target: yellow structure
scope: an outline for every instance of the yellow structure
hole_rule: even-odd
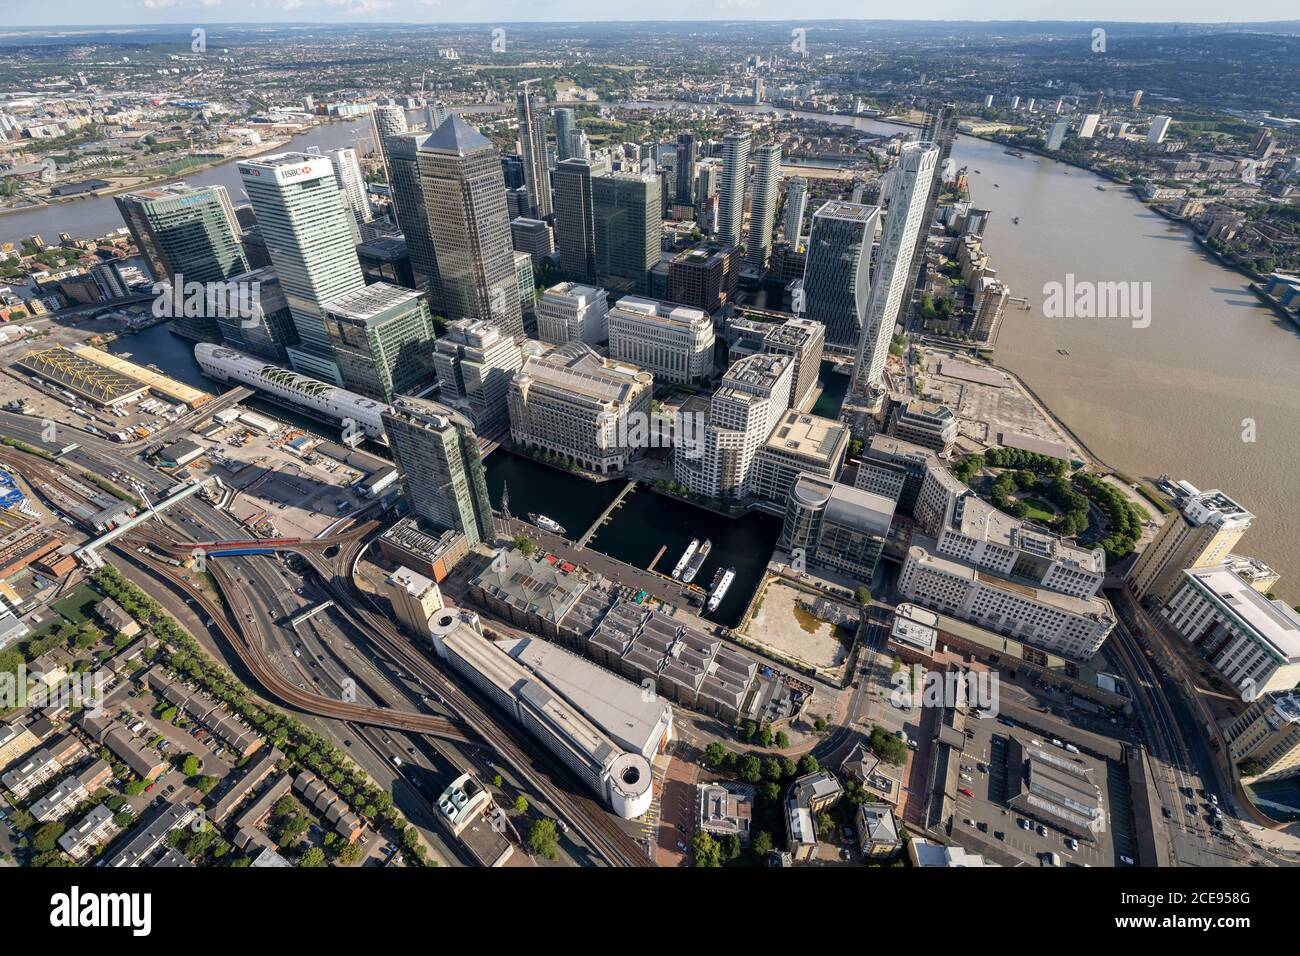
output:
[[[210,394],[147,368],[89,346],[82,346],[75,349],[73,354],[126,378],[142,384],[161,397],[176,402],[182,403],[191,408],[197,408],[212,400]]]

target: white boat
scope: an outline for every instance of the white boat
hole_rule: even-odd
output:
[[[679,579],[691,559],[694,555],[700,544],[699,539],[693,539],[686,548],[675,567],[672,573],[673,579]]]
[[[715,578],[713,586],[706,605],[707,612],[714,612],[720,604],[735,577],[735,570],[733,566],[724,571],[720,569]]]
[[[711,551],[712,544],[710,539],[706,539],[689,563],[682,576],[681,580],[685,583],[691,583],[695,578],[702,566],[705,560]]]
[[[528,517],[530,521],[540,528],[553,533],[561,535],[565,534],[565,528],[552,519],[544,515],[535,513],[530,513]]]

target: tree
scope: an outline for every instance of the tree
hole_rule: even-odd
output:
[[[712,835],[705,831],[698,831],[692,841],[692,849],[694,857],[694,866],[704,868],[718,867],[721,863],[721,848]]]
[[[528,800],[522,795],[518,795],[514,802],[514,809],[516,813],[521,814],[527,813],[529,806]]]
[[[720,769],[724,764],[727,757],[727,749],[719,742],[715,741],[708,744],[705,750],[705,762],[708,767],[714,769]]]
[[[338,853],[337,860],[340,865],[345,866],[353,866],[358,862],[361,856],[361,849],[355,844],[348,843],[343,846]]]
[[[820,772],[820,765],[817,759],[811,754],[805,754],[799,761],[797,767],[799,776],[803,776],[808,774]]]
[[[558,832],[554,821],[548,818],[540,818],[534,822],[529,831],[527,839],[530,852],[553,861],[558,859]]]
[[[198,757],[193,754],[187,754],[181,761],[181,771],[187,779],[196,776],[202,768],[202,764]]]
[[[494,775],[493,782],[493,786],[497,788],[501,788],[503,784],[503,777],[499,774]]]
[[[905,742],[879,725],[875,725],[872,729],[868,742],[871,749],[876,756],[890,764],[900,765],[905,762],[908,748]]]
[[[775,736],[775,742],[778,749],[786,749],[790,744],[788,736],[785,731],[778,731]]]
[[[813,722],[814,730],[820,733],[826,729],[827,723],[824,718],[819,717]]]
[[[721,851],[724,859],[730,861],[738,859],[741,853],[742,848],[738,834],[731,833],[724,836],[721,842]]]
[[[299,859],[298,866],[305,868],[315,868],[325,866],[325,859],[324,852],[318,847],[311,847],[305,851]]]
[[[870,605],[872,598],[871,590],[864,586],[858,586],[855,590],[855,595],[859,603],[863,605]]]
[[[773,735],[769,726],[765,725],[760,729],[758,736],[760,745],[766,748],[770,746],[773,739]]]
[[[739,761],[738,770],[739,775],[743,781],[753,784],[760,782],[762,775],[762,771],[761,762],[757,756],[750,754],[745,756]]]
[[[520,533],[514,537],[513,542],[515,549],[519,551],[524,557],[531,556],[536,550],[536,545],[526,534]]]
[[[833,836],[835,828],[834,818],[828,813],[823,811],[819,813],[816,819],[816,824],[819,838],[824,841]]]
[[[751,845],[752,851],[760,857],[765,857],[773,851],[773,842],[771,836],[765,831],[760,831],[754,838]]]
[[[33,849],[39,852],[54,850],[58,840],[63,834],[66,828],[63,823],[55,821],[47,823],[39,828],[34,835],[32,841]]]

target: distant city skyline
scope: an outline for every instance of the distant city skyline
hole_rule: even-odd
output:
[[[801,17],[790,17],[790,5],[772,0],[715,0],[702,4],[687,0],[666,0],[643,9],[642,15],[609,17],[606,8],[578,0],[540,0],[526,4],[517,0],[486,0],[467,18],[465,10],[436,0],[272,0],[268,3],[251,0],[136,0],[118,7],[120,20],[104,22],[105,6],[92,0],[71,0],[61,8],[64,24],[42,22],[50,11],[37,5],[8,11],[8,28],[48,27],[53,32],[72,34],[100,25],[116,27],[195,24],[408,23],[606,22],[767,20],[777,22],[844,20],[980,23],[1003,21],[1105,23],[1193,23],[1229,25],[1276,21],[1298,22],[1292,0],[1250,0],[1233,6],[1234,17],[1225,20],[1223,5],[1215,0],[1152,0],[1137,7],[1125,0],[1101,0],[1086,4],[1074,4],[1057,16],[1046,15],[1038,0],[996,0],[982,6],[977,17],[963,0],[938,0],[906,17],[891,16],[898,8],[887,2],[860,3],[847,0],[816,0],[800,6]],[[67,26],[81,20],[84,26]]]

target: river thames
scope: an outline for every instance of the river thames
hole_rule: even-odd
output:
[[[1152,212],[1126,190],[1091,173],[1027,153],[1023,159],[1010,156],[997,144],[959,135],[952,155],[968,169],[972,202],[993,211],[983,242],[999,277],[1034,306],[1029,311],[1008,308],[993,361],[1020,376],[1104,464],[1134,477],[1169,475],[1205,489],[1221,488],[1257,516],[1239,551],[1266,561],[1284,576],[1276,589],[1290,604],[1300,602],[1300,532],[1294,478],[1300,463],[1300,330],[1259,302],[1243,277],[1202,252],[1188,230]],[[1067,274],[1094,282],[1150,282],[1151,324],[1137,329],[1129,319],[1047,319],[1040,308],[1047,282],[1065,283]],[[851,125],[868,132],[891,134],[907,128],[868,119],[800,113],[804,117]]]

